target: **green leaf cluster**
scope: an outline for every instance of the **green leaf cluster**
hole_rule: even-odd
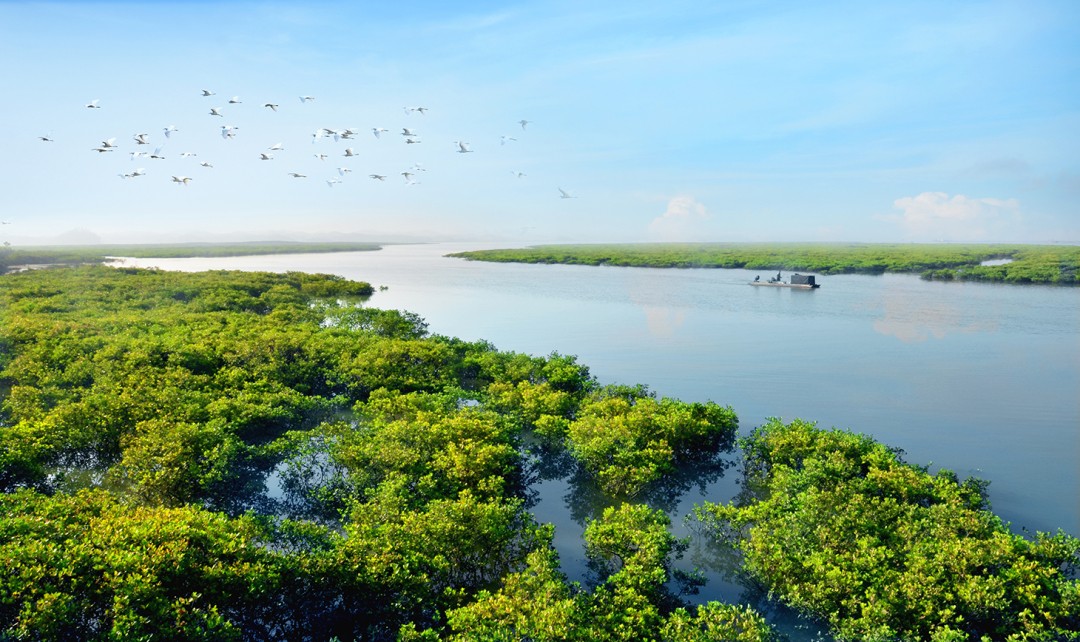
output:
[[[745,558],[745,570],[790,605],[829,622],[841,639],[878,640],[1025,640],[1074,639],[1080,635],[1080,581],[1073,578],[1080,558],[1080,540],[1065,534],[1037,534],[1033,540],[1014,534],[986,508],[984,481],[960,481],[949,471],[934,473],[903,463],[897,453],[865,436],[836,430],[827,431],[800,420],[785,424],[773,418],[744,441],[746,484],[741,500],[728,505],[705,504],[697,514],[719,539],[734,542]]]

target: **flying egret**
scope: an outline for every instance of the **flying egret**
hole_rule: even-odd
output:
[[[38,139],[44,142],[54,142],[54,138],[53,140],[49,135],[46,135],[42,136],[38,136]]]
[[[456,151],[459,153],[470,153],[474,151],[468,148],[468,143],[460,141],[454,141],[458,146],[459,149]]]
[[[414,174],[413,173],[408,171],[401,172],[401,174],[405,179],[407,183]]]
[[[219,116],[223,117],[223,115],[220,110],[220,108],[212,107],[211,106],[209,114],[213,116]]]
[[[204,162],[200,162],[200,166],[207,168],[213,168],[213,166],[210,162],[206,161],[202,161]]]
[[[87,108],[98,109],[100,108],[99,102],[99,99],[94,99],[84,106]]]
[[[293,172],[288,173],[291,177],[298,178],[307,178],[307,176],[299,173]]]
[[[522,129],[525,130],[527,125],[531,123],[533,121],[530,121],[522,119],[523,120],[518,121]]]
[[[516,141],[518,139],[508,136],[503,135],[505,136],[501,136],[500,141],[500,145],[504,145],[508,142]]]
[[[174,125],[168,125],[163,128],[163,131],[167,139],[170,137],[172,133],[178,131],[178,128]]]
[[[385,175],[373,174],[369,174],[369,178],[377,180],[384,181],[386,177]]]
[[[180,155],[182,157],[193,157],[197,155],[196,153],[190,152],[181,152]]]
[[[353,157],[356,155],[354,152],[353,148],[345,148],[343,156],[348,157]]]
[[[419,135],[414,132],[408,128],[403,128],[402,131],[401,135],[407,137],[416,137]]]
[[[274,158],[272,154],[264,153],[260,153],[260,160],[273,160],[273,157]]]
[[[387,129],[383,128],[376,127],[371,129],[373,133],[376,138],[381,138],[381,133],[389,131]]]
[[[215,95],[215,92],[214,92],[210,90],[204,89],[200,92],[203,97],[207,97]]]
[[[318,158],[319,160],[323,161],[327,158],[327,154],[323,153],[318,153],[320,154],[314,154],[314,157]]]
[[[280,151],[284,150],[283,144],[279,142],[280,143],[276,143],[268,148],[269,151]]]
[[[264,104],[264,107],[269,108],[273,111],[275,111],[276,112],[279,105],[277,104],[271,103],[268,103]]]
[[[133,151],[129,153],[133,162],[136,158],[149,156],[149,153],[144,151]]]
[[[576,196],[571,195],[560,187],[558,189],[560,193],[560,198],[565,199],[576,198]]]
[[[125,179],[132,178],[145,175],[145,168],[138,168],[129,173],[121,173],[120,176]]]
[[[186,185],[192,180],[190,177],[182,176],[175,176],[175,175],[171,177],[173,182],[181,184]]]
[[[304,103],[313,101],[316,99],[312,96],[306,95],[298,97],[302,103]]]
[[[352,171],[350,168],[344,167],[338,167],[337,170],[339,174],[339,175],[344,176],[348,173]]]
[[[96,151],[100,153],[109,152],[115,151],[113,150],[115,149],[108,147],[96,147],[98,148],[93,148],[92,151]]]
[[[235,131],[239,127],[228,125],[223,125],[221,128],[221,135],[223,139],[230,139],[235,137]]]
[[[148,138],[148,134],[144,133],[138,133],[133,136],[133,140],[135,141],[137,145],[144,145],[149,144]]]
[[[149,158],[154,159],[164,159],[165,157],[161,154],[163,147],[159,146],[160,147],[155,148],[154,153],[150,154]]]
[[[238,96],[233,96],[228,102],[231,104],[239,104],[242,102],[239,98]]]
[[[519,171],[511,170],[511,172],[515,177],[520,179],[521,178],[526,176],[527,175],[523,172]]]
[[[331,189],[334,185],[334,184],[341,183],[341,179],[329,179],[325,181],[328,185]]]
[[[117,147],[115,143],[116,139],[115,137],[102,141],[101,147],[106,148],[113,148]]]
[[[405,144],[418,144],[422,142],[422,141],[411,138],[407,138],[405,142],[407,143]]]

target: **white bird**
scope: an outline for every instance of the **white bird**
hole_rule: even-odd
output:
[[[385,175],[374,174],[370,174],[369,177],[376,180],[384,181],[386,177]]]
[[[221,128],[221,134],[223,139],[227,139],[234,138],[236,134],[235,131],[239,127],[228,125],[223,125]]]
[[[308,176],[294,172],[290,172],[289,174],[291,177],[298,178],[305,178]]]
[[[164,126],[163,131],[166,137],[169,138],[173,132],[179,131],[177,127],[173,125],[169,125],[165,127]]]
[[[260,153],[260,160],[273,160],[273,156],[272,154],[264,153]]]
[[[560,187],[558,189],[560,193],[560,198],[565,199],[576,198],[576,196],[571,195]]]
[[[214,92],[210,90],[204,89],[200,92],[203,97],[207,97],[215,95],[215,92]]]
[[[525,119],[518,121],[522,129],[525,130],[527,125],[532,121],[524,120]]]
[[[129,153],[133,162],[136,158],[149,156],[148,152],[142,151],[133,151]]]
[[[242,102],[239,98],[238,96],[233,96],[228,102],[231,104],[239,104]]]
[[[407,137],[416,137],[419,135],[414,132],[408,128],[403,128],[401,135]]]
[[[469,153],[475,151],[468,148],[468,143],[460,141],[454,141],[458,146],[459,149],[456,151],[459,153]]]
[[[206,161],[202,161],[204,162],[200,162],[200,166],[207,168],[213,168],[213,166],[210,162]]]
[[[84,106],[87,108],[98,109],[100,108],[99,102],[99,99],[94,99]]]
[[[503,135],[505,136],[501,136],[500,141],[500,145],[504,145],[508,142],[515,141],[518,139],[508,136]]]
[[[515,177],[520,179],[521,178],[526,176],[527,175],[523,172],[512,170],[511,171],[511,172]]]
[[[411,138],[407,138],[405,142],[407,143],[405,144],[418,144],[422,142],[422,141]]]
[[[161,154],[163,148],[164,147],[160,146],[154,149],[154,153],[150,154],[149,158],[154,159],[162,159],[166,158]]]
[[[406,182],[409,182],[412,176],[413,176],[413,172],[405,171],[400,173],[404,177]]]
[[[49,135],[46,135],[42,136],[38,136],[38,139],[44,142],[54,142],[54,138],[53,140]]]
[[[280,151],[284,150],[283,144],[279,142],[269,147],[268,150],[273,151]]]
[[[353,148],[346,148],[343,155],[346,157],[354,157],[355,155]]]
[[[209,114],[213,116],[219,116],[223,117],[223,115],[220,110],[220,108],[212,107],[210,110]]]
[[[113,148],[117,147],[115,144],[116,138],[115,137],[102,141],[101,147],[106,148]]]
[[[306,95],[298,97],[302,103],[304,103],[313,101],[316,99],[312,96]]]
[[[174,182],[186,185],[192,180],[190,177],[182,176],[175,176],[175,175],[171,177],[173,182]]]
[[[193,157],[197,155],[196,153],[190,152],[181,152],[180,155],[182,157]]]
[[[125,179],[132,178],[145,175],[145,168],[138,168],[129,173],[121,173],[120,176]]]
[[[344,167],[341,167],[337,168],[339,175],[344,176],[348,173],[352,171],[350,168]]]
[[[413,164],[413,165],[410,169],[414,171],[427,171],[426,168],[422,167],[420,163],[419,164],[418,162]]]
[[[96,151],[100,153],[109,152],[115,151],[113,150],[115,149],[108,147],[96,147],[98,148],[93,148],[92,151]]]
[[[276,112],[279,105],[277,104],[270,103],[266,103],[265,105],[264,103],[264,107],[269,108],[274,111]]]
[[[325,181],[331,189],[335,183],[341,183],[341,180],[337,179],[329,179]]]
[[[381,133],[389,131],[387,129],[383,128],[376,127],[371,129],[373,133],[376,138],[381,138]]]
[[[144,133],[139,133],[132,136],[137,145],[144,145],[149,144],[148,138],[148,134]]]
[[[323,161],[327,158],[327,154],[321,153],[317,154],[314,154],[314,157],[318,158],[319,160]]]

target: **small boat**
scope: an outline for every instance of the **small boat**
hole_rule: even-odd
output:
[[[749,284],[753,286],[780,287],[803,289],[813,289],[821,287],[816,282],[815,276],[811,275],[801,275],[797,273],[791,276],[790,282],[784,282],[781,276],[781,272],[778,271],[777,276],[767,281],[761,281],[759,277],[755,277],[754,281]]]

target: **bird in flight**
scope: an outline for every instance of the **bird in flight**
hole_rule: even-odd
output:
[[[264,153],[260,153],[260,160],[273,160],[273,156],[272,154]]]
[[[49,135],[46,135],[42,136],[38,136],[38,139],[44,142],[54,142],[54,138],[53,140]]]
[[[383,128],[376,127],[371,129],[373,133],[376,138],[381,138],[381,133],[389,131],[387,129]]]
[[[508,136],[503,135],[505,136],[501,136],[500,141],[500,145],[504,145],[508,142],[512,142],[517,140],[518,139]]]
[[[523,119],[519,121],[519,123],[522,129],[525,130],[527,125],[532,121],[525,120]]]
[[[164,159],[165,157],[161,154],[163,147],[159,146],[160,147],[155,148],[154,153],[150,154],[149,158],[154,159]]]
[[[326,182],[331,189],[334,185],[334,184],[341,183],[341,179],[327,179]]]
[[[384,181],[386,177],[385,175],[374,174],[370,174],[369,177],[376,180]]]
[[[200,162],[200,166],[207,168],[213,168],[213,166],[210,162],[206,161],[202,161],[204,162]]]
[[[235,131],[239,127],[228,125],[223,125],[221,128],[221,134],[223,139],[230,139],[235,137]]]
[[[277,104],[270,103],[266,103],[265,105],[264,103],[264,107],[269,108],[273,111],[275,111],[276,112],[279,105]]]
[[[353,148],[345,148],[343,156],[348,157],[353,157],[356,155],[354,152]]]
[[[458,146],[459,149],[456,151],[459,153],[470,153],[474,151],[468,148],[468,143],[460,141],[454,141]]]
[[[299,173],[293,172],[288,173],[291,177],[298,178],[305,178],[308,176]]]
[[[211,107],[210,110],[209,114],[213,116],[219,116],[223,117],[223,115],[220,110],[220,108]]]
[[[137,145],[144,145],[149,144],[148,138],[148,134],[144,133],[138,133],[133,136],[133,140],[135,141]]]
[[[418,135],[410,129],[408,128],[403,128],[401,135],[407,137],[417,137]]]
[[[121,173],[120,176],[125,179],[132,178],[145,175],[145,168],[138,168],[129,173]]]
[[[511,170],[511,172],[515,177],[520,179],[521,178],[526,176],[527,175],[523,172],[519,171]]]
[[[102,141],[101,147],[106,148],[113,148],[117,147],[115,143],[116,139],[115,137]]]
[[[411,138],[407,138],[405,142],[407,143],[405,144],[417,144],[422,142],[422,141]]]
[[[94,99],[84,106],[87,108],[98,109],[100,108],[99,102],[99,99]]]
[[[149,156],[148,152],[142,151],[134,151],[130,152],[132,162],[137,158]]]
[[[181,152],[180,155],[182,157],[193,157],[197,155],[196,153],[192,152]]]
[[[214,92],[210,90],[205,89],[201,90],[201,92],[202,97],[207,97],[215,95],[215,92]]]
[[[560,193],[560,198],[565,199],[576,198],[576,196],[574,196],[564,190],[560,187],[558,189]]]
[[[313,101],[316,99],[312,96],[306,95],[298,97],[302,103],[304,103]]]
[[[169,125],[165,127],[164,126],[163,131],[167,139],[170,137],[172,133],[178,131],[178,128],[174,125]]]
[[[239,98],[238,96],[233,96],[228,102],[231,104],[239,104],[242,102]]]
[[[319,160],[323,161],[327,158],[327,154],[323,153],[318,153],[320,154],[314,154],[314,157],[318,158]]]
[[[171,177],[173,182],[181,184],[186,185],[192,180],[190,177],[182,176],[175,176],[175,175]]]
[[[337,170],[339,174],[339,175],[344,176],[348,173],[352,171],[350,168],[344,167],[338,167]]]
[[[283,144],[279,142],[273,145],[268,148],[269,151],[280,151],[284,150]]]

